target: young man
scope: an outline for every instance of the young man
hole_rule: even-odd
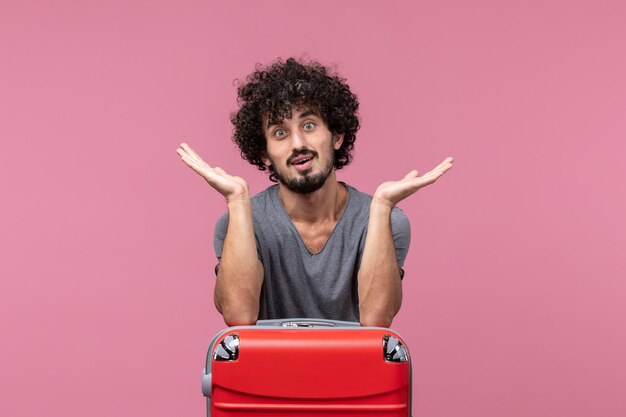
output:
[[[382,183],[371,197],[336,179],[336,171],[349,163],[359,124],[357,115],[358,101],[344,80],[317,63],[301,63],[291,58],[256,70],[238,90],[240,109],[230,117],[234,125],[234,140],[240,148],[242,157],[262,170],[270,170],[270,180],[278,183],[251,198],[245,180],[206,163],[184,142],[177,151],[183,161],[226,198],[228,210],[218,221],[215,232],[215,246],[218,259],[215,305],[228,325],[254,324],[257,319],[300,317],[359,321],[363,325],[388,327],[399,310],[402,299],[402,267],[410,242],[409,221],[396,204],[421,188],[432,183],[453,166],[449,157],[427,174],[419,176],[417,171],[410,171],[402,180]]]

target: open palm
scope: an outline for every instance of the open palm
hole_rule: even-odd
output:
[[[177,152],[185,164],[205,179],[210,185],[224,196],[228,200],[248,195],[248,186],[245,180],[240,177],[227,174],[224,170],[218,167],[212,167],[207,163],[191,148],[186,143],[182,143],[177,150]]]
[[[421,188],[429,185],[433,183],[446,172],[452,168],[453,159],[448,157],[434,169],[419,177],[419,172],[416,170],[411,171],[402,179],[398,181],[388,181],[381,184],[377,189],[373,197],[388,205],[392,206],[418,191]]]

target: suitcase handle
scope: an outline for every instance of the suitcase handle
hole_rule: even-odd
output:
[[[256,324],[257,326],[290,327],[308,327],[306,328],[315,327],[360,327],[360,323],[356,322],[341,321],[335,320],[320,319],[292,318],[293,319],[273,320],[259,320]]]

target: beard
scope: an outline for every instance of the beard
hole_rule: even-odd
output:
[[[307,194],[316,191],[322,187],[327,179],[330,175],[334,166],[334,152],[331,150],[327,165],[319,172],[315,174],[311,174],[310,170],[301,172],[298,176],[292,177],[288,177],[282,173],[278,169],[274,169],[273,173],[277,180],[288,189],[293,192],[300,194]],[[276,164],[272,162],[272,166],[276,167]]]

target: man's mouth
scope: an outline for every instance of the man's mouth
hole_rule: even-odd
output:
[[[296,161],[292,161],[291,164],[294,165],[302,165],[309,161],[313,159],[313,157],[308,157],[300,159],[299,159]]]
[[[306,155],[301,155],[294,157],[289,160],[289,164],[292,165],[303,165],[310,161],[314,158],[314,155],[310,154],[304,154]]]

